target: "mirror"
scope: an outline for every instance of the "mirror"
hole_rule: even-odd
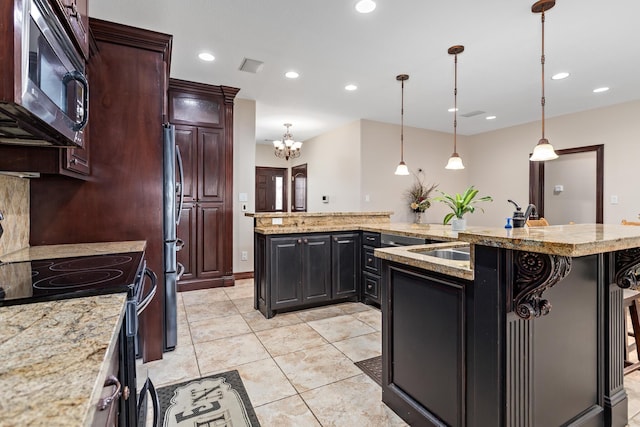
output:
[[[551,225],[558,224],[566,224],[570,222],[581,223],[603,223],[603,168],[604,144],[559,150],[555,150],[559,158],[549,162],[530,162],[530,191],[529,200],[537,207],[538,215],[548,220]]]

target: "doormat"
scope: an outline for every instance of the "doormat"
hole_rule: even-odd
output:
[[[166,427],[180,427],[200,425],[239,427],[260,427],[259,423],[247,393],[237,370],[226,372],[163,387],[157,390],[160,404],[159,425]]]
[[[381,386],[382,382],[382,356],[377,356],[372,358],[363,360],[355,363],[355,365],[359,368],[379,385]]]

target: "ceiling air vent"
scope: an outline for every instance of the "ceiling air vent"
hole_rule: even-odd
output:
[[[251,73],[258,73],[262,68],[264,63],[262,61],[246,58],[245,57],[239,68],[242,72],[243,71]]]
[[[460,115],[463,117],[469,118],[471,117],[483,114],[485,114],[485,111],[477,110],[462,114]]]

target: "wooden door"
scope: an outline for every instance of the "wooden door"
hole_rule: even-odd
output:
[[[292,195],[291,197],[292,201],[291,212],[307,212],[307,164],[292,167]]]
[[[302,245],[302,238],[298,237],[277,237],[271,239],[269,248],[271,256],[270,264],[271,276],[270,281],[273,285],[273,289],[271,295],[271,305],[272,309],[276,309],[299,305],[303,300],[301,283],[302,277],[302,259],[301,255]]]
[[[225,158],[224,130],[220,129],[198,128],[198,179],[197,198],[199,201],[216,202],[224,202],[226,177],[225,174],[226,169]]]
[[[287,212],[287,195],[288,191],[287,182],[287,168],[256,167],[256,179],[255,200],[256,212]]]
[[[184,202],[195,201],[196,189],[196,157],[197,147],[197,128],[192,126],[175,125],[175,135],[176,149],[180,151],[180,155],[182,159],[183,170],[182,185],[184,193]],[[180,181],[179,171],[176,169],[176,182]]]
[[[223,258],[224,250],[224,241],[223,237],[224,223],[223,209],[220,204],[212,203],[197,203],[197,251],[196,272],[198,279],[217,278],[222,277],[224,273]]]
[[[303,294],[303,302],[308,303],[322,301],[327,301],[331,299],[331,260],[330,235],[312,235],[303,237],[303,278],[302,282]]]
[[[332,298],[338,298],[358,296],[360,274],[360,242],[359,233],[342,234],[332,235],[331,249],[332,253]]]
[[[196,266],[197,240],[196,205],[192,203],[186,203],[183,207],[180,222],[177,227],[177,237],[182,240],[184,244],[181,250],[177,252],[177,261],[183,265],[185,269],[178,283],[178,289],[182,282],[189,281],[195,277]]]

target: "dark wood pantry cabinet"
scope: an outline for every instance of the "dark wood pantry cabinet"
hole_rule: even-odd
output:
[[[216,86],[171,79],[169,85],[169,121],[176,126],[176,144],[182,158],[183,169],[182,186],[184,193],[184,202],[177,234],[184,243],[183,249],[178,254],[178,261],[186,268],[177,286],[179,291],[221,286],[230,286],[234,284],[232,251],[233,233],[232,219],[233,197],[232,190],[233,172],[233,101],[239,89],[225,86]]]

